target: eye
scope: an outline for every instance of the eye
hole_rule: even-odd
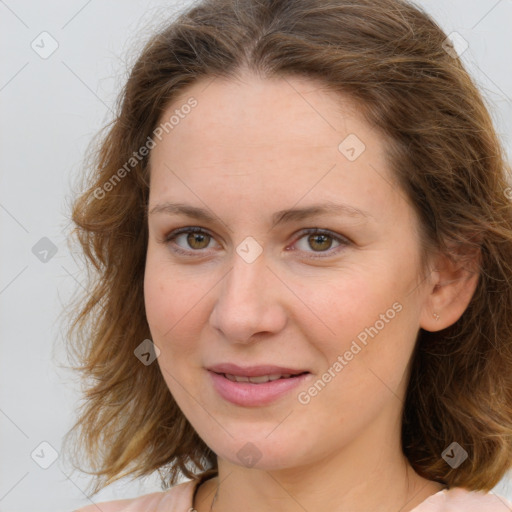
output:
[[[343,246],[348,246],[351,242],[346,238],[329,231],[316,228],[310,228],[302,231],[300,236],[294,244],[302,252],[311,253],[308,257],[315,258],[331,256],[339,252]],[[173,231],[166,236],[162,242],[170,245],[173,252],[187,256],[194,255],[199,256],[203,250],[208,249],[211,242],[214,241],[214,237],[201,227],[184,227]],[[334,248],[333,249],[333,244],[337,244]],[[288,250],[297,250],[294,248]]]
[[[173,251],[180,254],[189,255],[194,252],[199,252],[204,249],[207,249],[210,242],[215,239],[205,230],[199,227],[185,227],[173,231],[165,237],[164,242],[170,244]]]
[[[314,255],[309,257],[322,257],[331,256],[339,251],[341,247],[351,244],[349,240],[333,233],[329,231],[316,228],[311,228],[302,231],[302,235],[295,243],[301,251],[316,253],[326,253],[326,256],[320,255]],[[337,244],[332,250],[333,243]],[[309,249],[313,249],[313,251],[307,250]]]

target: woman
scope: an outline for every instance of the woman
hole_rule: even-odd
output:
[[[88,386],[83,411],[72,431],[97,477],[95,492],[125,475],[143,476],[159,470],[165,489],[183,475],[190,480],[164,492],[97,505],[103,511],[296,511],[507,511],[512,504],[489,492],[512,466],[512,211],[503,150],[481,97],[441,30],[423,11],[400,0],[315,0],[293,1],[209,0],[196,5],[152,38],[136,62],[122,95],[119,114],[101,144],[87,190],[74,202],[73,217],[84,253],[95,270],[93,294],[77,309],[70,332]],[[94,503],[80,511],[97,510]]]

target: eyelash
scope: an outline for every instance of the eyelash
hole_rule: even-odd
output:
[[[327,230],[316,228],[309,228],[302,230],[300,236],[293,242],[296,243],[307,235],[319,234],[320,235],[325,235],[339,243],[339,246],[325,251],[312,251],[315,256],[307,256],[310,258],[323,258],[332,256],[336,254],[346,246],[350,245],[351,242],[346,238]],[[174,239],[181,234],[186,233],[201,233],[213,238],[213,236],[207,231],[199,227],[191,227],[193,226],[176,229],[164,237],[163,243],[173,244],[172,251],[185,256],[189,256],[195,253],[200,253],[206,249],[200,249],[196,250],[192,249],[188,251],[181,248],[174,243]],[[328,256],[322,256],[319,254],[325,254]]]

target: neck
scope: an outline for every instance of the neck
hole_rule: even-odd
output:
[[[195,508],[199,512],[209,512],[213,503],[213,512],[237,512],[242,509],[248,512],[296,512],[300,511],[317,512],[328,510],[334,512],[397,512],[409,512],[431,495],[441,490],[443,485],[420,477],[413,469],[403,455],[393,457],[382,452],[376,456],[357,460],[351,459],[345,449],[343,454],[331,455],[307,466],[276,470],[263,470],[252,468],[245,468],[222,459],[218,460],[218,476],[207,481],[198,491]],[[343,460],[351,462],[343,464]]]

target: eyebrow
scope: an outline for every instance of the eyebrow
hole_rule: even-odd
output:
[[[368,212],[347,204],[327,202],[323,204],[316,204],[301,208],[292,208],[278,211],[272,215],[273,226],[282,223],[304,220],[315,216],[326,215],[333,215],[344,216],[364,220],[376,219]],[[153,207],[148,214],[163,213],[171,215],[181,214],[201,221],[214,223],[218,218],[205,209],[180,203],[164,202]]]

